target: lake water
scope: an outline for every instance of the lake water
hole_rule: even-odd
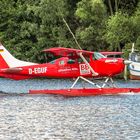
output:
[[[32,80],[16,81],[0,78],[0,89],[2,92],[6,92],[6,94],[0,94],[0,140],[140,140],[140,95],[130,95],[108,96],[77,97],[71,98],[61,96],[51,95],[30,95],[26,94],[29,89],[58,88],[62,87],[66,88],[70,86],[73,80],[55,80],[51,79],[47,80],[44,79],[40,80]],[[117,85],[124,87],[128,86],[132,87],[136,87],[140,86],[139,81],[131,81],[127,82],[121,81],[117,81]]]

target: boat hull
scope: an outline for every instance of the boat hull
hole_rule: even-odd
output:
[[[140,63],[138,62],[133,62],[129,65],[130,79],[133,80],[140,80]]]
[[[98,88],[91,88],[87,89],[83,88],[84,89],[61,89],[51,90],[47,89],[41,90],[29,90],[29,94],[50,94],[59,95],[75,97],[80,96],[89,96],[104,95],[114,95],[125,94],[129,94],[140,93],[140,88],[100,88],[102,89]]]
[[[130,74],[130,79],[133,80],[140,80],[140,76]]]

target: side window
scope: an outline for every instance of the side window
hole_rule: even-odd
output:
[[[59,63],[59,65],[64,65],[65,64],[64,60],[61,60]]]
[[[52,64],[55,64],[55,60],[54,60],[48,63]]]
[[[135,58],[136,62],[140,62],[140,55],[138,53]]]
[[[107,57],[98,52],[94,52],[93,57],[93,59],[98,60],[102,58],[106,58]]]
[[[84,61],[80,58],[78,58],[78,63],[83,63]],[[84,58],[88,61],[86,62],[90,62],[90,58],[89,57],[86,57]]]
[[[70,59],[66,62],[69,64],[74,64],[75,62],[75,60],[71,59]]]

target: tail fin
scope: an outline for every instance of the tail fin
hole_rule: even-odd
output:
[[[8,52],[10,51],[7,51],[5,47],[0,43],[0,68],[6,68],[19,67],[23,66],[36,65],[36,63],[22,61],[17,59]]]

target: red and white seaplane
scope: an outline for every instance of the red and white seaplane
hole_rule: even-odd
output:
[[[125,67],[124,60],[121,58],[108,58],[103,55],[104,54],[114,54],[114,52],[104,52],[100,53],[81,50],[66,48],[59,47],[55,48],[50,48],[43,51],[47,53],[51,53],[55,56],[60,56],[59,58],[47,63],[40,64],[36,63],[22,61],[17,59],[10,54],[2,44],[0,46],[0,76],[3,77],[12,79],[16,80],[20,80],[39,77],[54,78],[68,78],[85,77],[89,78],[96,77],[108,77],[110,78],[120,73],[124,70],[124,65]],[[117,52],[115,52],[119,54],[121,53]]]
[[[55,78],[76,78],[76,79],[73,84],[69,89],[65,89],[47,90],[49,89],[41,90],[30,90],[29,93],[32,94],[58,94],[68,96],[86,96],[97,95],[114,94],[132,92],[140,92],[140,88],[117,88],[114,83],[112,77],[123,72],[125,65],[126,64],[131,62],[125,60],[121,58],[109,58],[104,55],[115,54],[122,54],[119,52],[103,52],[101,53],[82,50],[66,48],[60,47],[47,49],[43,52],[52,53],[56,56],[62,56],[59,58],[55,59],[55,60],[48,63],[39,64],[37,63],[27,62],[19,60],[12,56],[1,43],[0,45],[0,75],[1,77],[10,78],[16,80],[20,80],[38,77]],[[74,87],[80,78],[81,79],[93,85],[94,88],[82,88],[78,89],[74,88]],[[86,78],[95,78],[97,77],[104,77],[105,79],[104,83],[100,84],[98,84]],[[105,86],[109,86],[108,82],[110,81],[112,86],[111,87],[107,87]]]

